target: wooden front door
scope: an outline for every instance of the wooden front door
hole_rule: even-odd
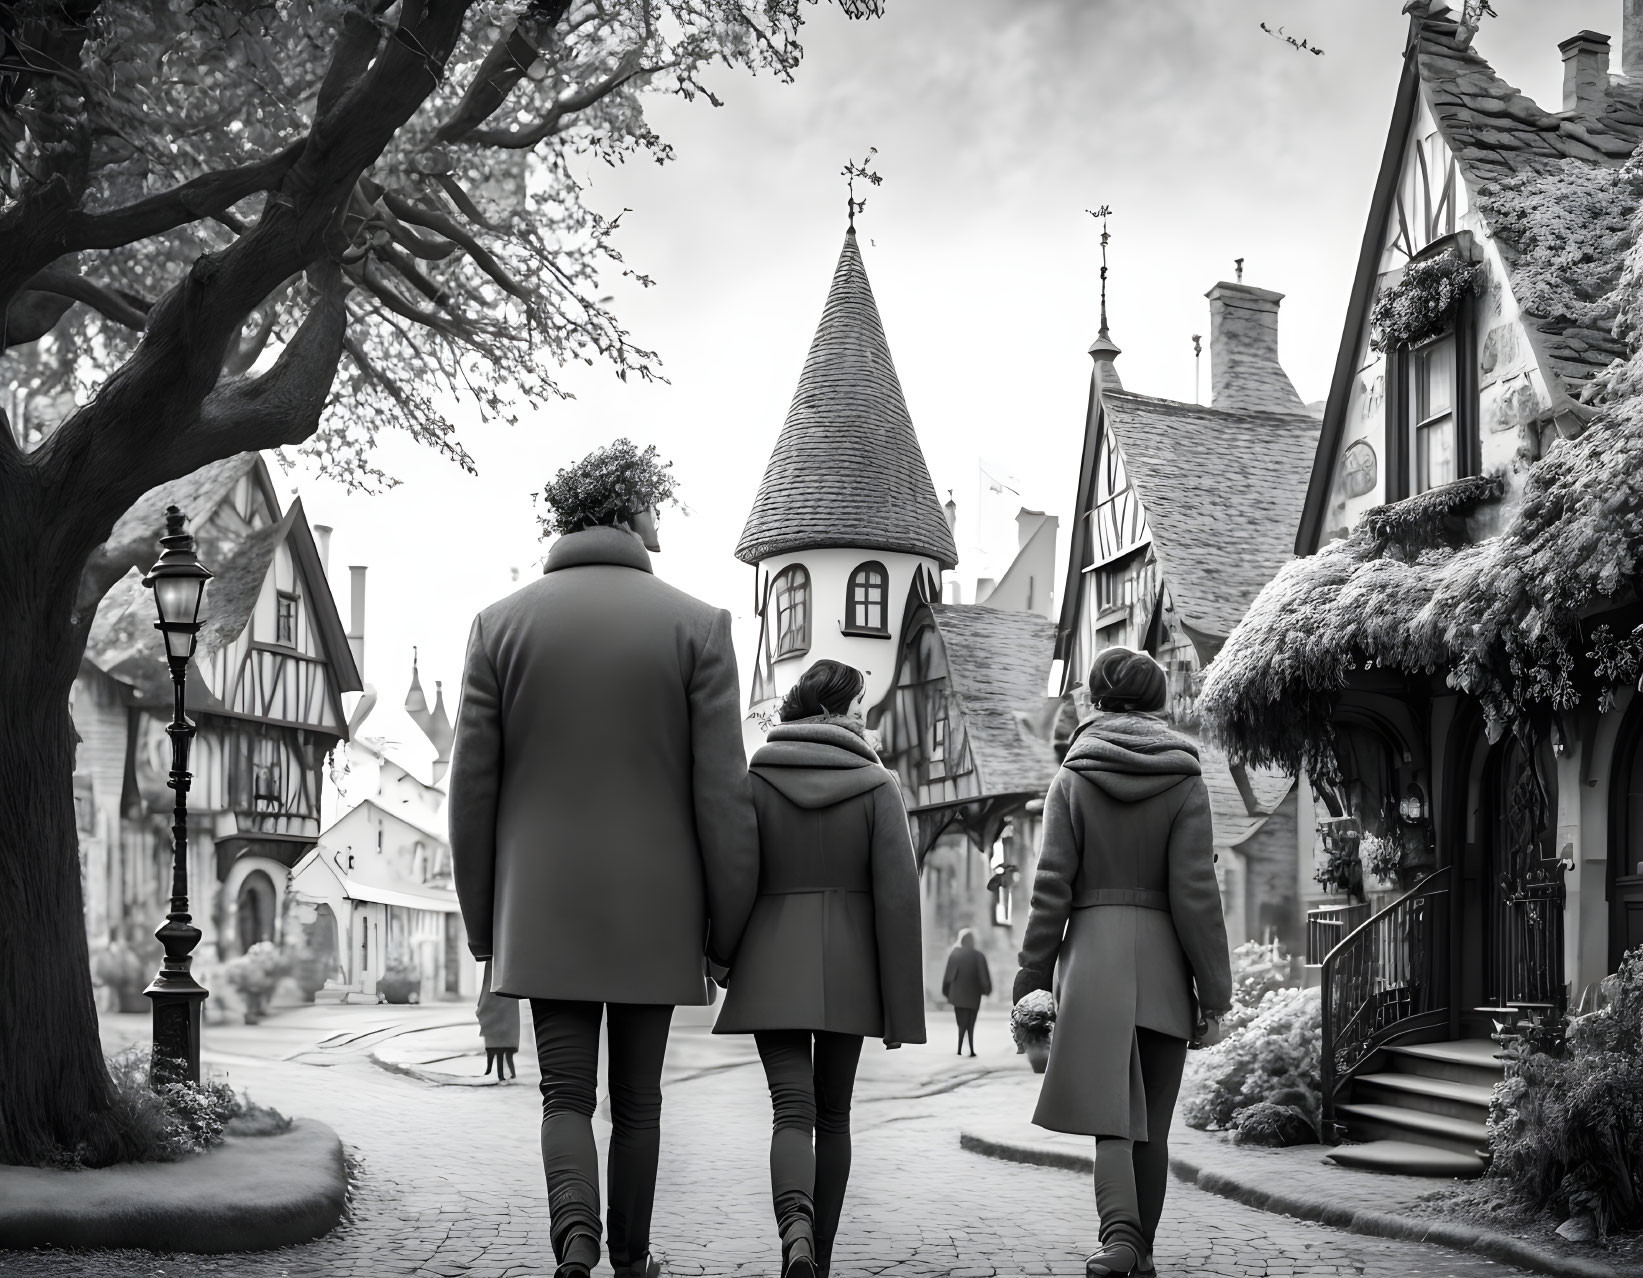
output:
[[[1634,702],[1620,736],[1611,782],[1610,834],[1608,888],[1609,912],[1608,970],[1616,971],[1627,952],[1643,945],[1643,697]]]

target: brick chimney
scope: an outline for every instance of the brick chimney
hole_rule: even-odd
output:
[[[1305,414],[1305,407],[1278,360],[1278,310],[1283,294],[1244,284],[1222,281],[1207,292],[1211,316],[1211,407],[1219,409]]]
[[[1558,44],[1564,63],[1563,111],[1592,114],[1601,110],[1609,88],[1609,55],[1610,41],[1608,35],[1588,30],[1584,30]]]
[[[1624,0],[1622,21],[1621,70],[1627,77],[1635,79],[1643,78],[1643,0]]]

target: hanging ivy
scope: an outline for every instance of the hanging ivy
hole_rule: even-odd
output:
[[[1468,263],[1452,248],[1428,258],[1411,262],[1398,282],[1383,290],[1370,309],[1371,348],[1383,352],[1405,343],[1416,343],[1443,332],[1450,324],[1464,295],[1479,290],[1485,273],[1483,265]]]

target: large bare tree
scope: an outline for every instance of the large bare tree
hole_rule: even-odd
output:
[[[145,490],[241,451],[301,445],[332,471],[364,484],[384,481],[371,455],[380,431],[398,428],[469,465],[446,409],[466,396],[503,415],[559,394],[552,372],[566,361],[607,362],[620,376],[653,376],[654,355],[633,345],[597,293],[606,274],[624,270],[609,223],[583,204],[572,161],[669,155],[642,115],[644,92],[715,99],[706,81],[714,66],[793,74],[804,0],[15,0],[0,3],[0,352],[0,418],[0,537],[0,1162],[34,1162],[76,1149],[92,1165],[121,1158],[126,1139],[113,1115],[91,994],[72,796],[75,739],[68,702],[95,607],[112,582],[154,548],[107,545],[117,519]],[[31,399],[61,406],[46,428],[15,408]],[[879,0],[838,0],[851,17],[879,12]]]

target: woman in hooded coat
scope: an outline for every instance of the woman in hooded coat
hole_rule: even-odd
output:
[[[1088,1278],[1153,1273],[1152,1251],[1168,1177],[1167,1139],[1187,1050],[1215,1041],[1231,999],[1230,960],[1214,864],[1209,803],[1194,742],[1168,728],[1155,716],[1166,704],[1164,670],[1146,655],[1115,646],[1097,654],[1087,684],[1098,714],[1080,725],[1046,797],[1042,848],[1012,997],[1058,985],[1058,1011],[1034,1123],[1044,1128],[1097,1137],[1094,1179],[1102,1249],[1085,1261]]]
[[[715,1033],[754,1033],[773,1101],[773,1130],[770,1162],[774,1205],[783,1251],[782,1278],[826,1278],[852,1160],[848,1109],[864,1038],[881,1038],[887,1048],[925,1041],[918,873],[899,783],[879,762],[853,710],[865,687],[860,670],[822,659],[802,674],[781,707],[781,721],[750,761],[761,856],[757,901],[729,969],[725,1002]]]

